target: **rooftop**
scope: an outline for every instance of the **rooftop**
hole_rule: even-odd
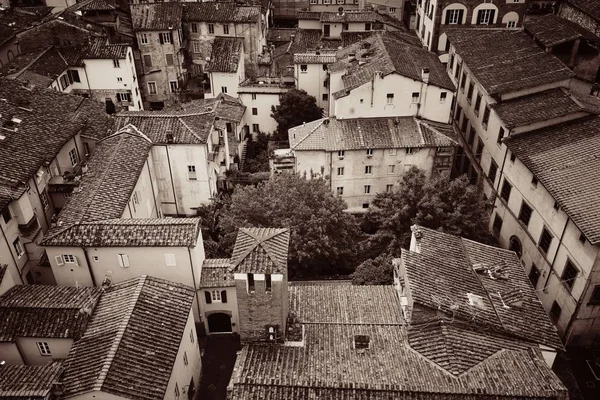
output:
[[[521,341],[531,341],[558,349],[562,348],[556,329],[549,319],[526,275],[518,258],[514,252],[486,245],[459,237],[420,227],[414,227],[422,237],[419,242],[420,251],[402,251],[400,267],[406,271],[405,283],[409,288],[414,303],[432,310],[438,310],[448,315],[448,319],[465,321],[473,326],[484,328],[491,333],[508,337],[517,338]],[[475,297],[479,302],[471,301]]]
[[[600,37],[588,31],[577,24],[553,14],[549,14],[524,22],[524,30],[529,33],[543,45],[549,47],[581,38],[598,43],[600,42]]]
[[[298,13],[298,19],[318,20],[327,23],[355,23],[360,22],[369,23],[382,23],[406,30],[401,21],[387,14],[378,12],[374,10],[346,10],[342,13],[336,12],[325,12],[304,11]]]
[[[345,119],[341,120],[331,117],[310,122],[290,129],[288,133],[291,149],[296,150],[323,150],[327,151],[371,149],[413,148],[455,146],[457,143],[447,135],[447,130],[453,129],[448,125],[445,130],[439,129],[439,124],[431,124],[426,121],[408,117],[371,118]]]
[[[287,263],[290,234],[289,229],[267,228],[240,228],[236,239],[231,258],[233,272],[246,273],[287,274]]]
[[[234,287],[235,285],[232,266],[230,259],[205,259],[201,269],[201,274],[199,287],[203,288],[220,287]]]
[[[595,0],[567,0],[567,3],[579,9],[597,21],[600,21],[600,4]]]
[[[63,371],[62,363],[55,361],[42,366],[32,365],[1,365],[2,371],[0,375],[0,399],[13,400],[46,400],[55,387],[55,383],[58,382]]]
[[[422,45],[418,37],[414,33],[401,30],[372,30],[370,31],[342,31],[341,36],[343,48],[347,47],[375,35],[389,36],[397,40],[399,40],[411,45],[421,47]]]
[[[242,6],[238,5],[234,2],[189,2],[183,4],[184,12],[183,17],[186,22],[192,21],[213,22],[234,22],[243,23],[254,22],[258,23],[261,15],[261,6]]]
[[[600,109],[596,110],[585,103],[581,102],[579,98],[583,96],[574,94],[563,88],[557,88],[497,103],[492,106],[494,110],[508,129],[512,129],[518,127],[528,125],[561,117],[576,113],[587,112],[600,113]]]
[[[32,26],[40,22],[45,16],[49,14],[52,9],[47,7],[25,8],[18,7],[20,8],[12,8],[0,11],[0,45],[4,44],[9,40],[15,37],[16,34],[27,29]]]
[[[267,42],[277,43],[290,42],[293,38],[296,32],[296,28],[278,28],[274,27],[269,29],[267,35]]]
[[[22,53],[16,56],[15,59],[0,70],[0,76],[6,76],[14,79],[19,78],[28,81],[30,84],[47,88],[61,75],[70,67],[79,67],[83,66],[81,49],[69,48],[59,48],[52,46],[44,49],[37,49],[28,53]]]
[[[311,53],[295,53],[294,56],[294,64],[332,64],[336,62],[336,57],[335,53],[327,53],[323,54]]]
[[[535,44],[533,40],[524,32],[515,30],[475,29],[455,29],[447,30],[448,37],[457,54],[461,57],[468,68],[489,95],[508,93],[568,79],[574,76],[574,73],[552,54],[546,52]],[[494,52],[482,52],[481,48],[494,48]]]
[[[134,30],[174,30],[180,27],[183,16],[183,8],[181,3],[175,2],[167,2],[163,3],[139,4],[134,4],[130,5],[132,22]]]
[[[0,327],[0,342],[11,342],[20,337],[57,338],[71,338],[78,339],[83,333],[102,289],[97,288],[39,285],[17,285],[0,297],[0,320],[4,322]]]
[[[163,400],[182,339],[189,337],[189,333],[185,331],[195,292],[193,288],[152,277],[142,276],[106,288],[99,301],[82,338],[74,344],[65,365],[65,372],[63,377],[65,397],[70,397],[94,391],[100,391],[125,398],[141,398],[149,400]]]
[[[206,66],[206,71],[211,72],[218,72],[233,73],[237,72],[240,61],[242,57],[243,45],[244,38],[240,37],[230,37],[216,36],[213,42],[210,60]],[[212,4],[210,3],[195,3],[198,4]]]
[[[345,71],[342,80],[345,88],[332,94],[335,99],[348,95],[350,91],[371,81],[375,72],[381,72],[384,76],[394,73],[422,82],[422,69],[429,69],[429,84],[450,90],[455,90],[452,82],[436,54],[419,47],[411,45],[390,35],[376,35],[341,50],[337,54],[338,61],[329,67],[330,72]]]
[[[508,137],[505,142],[507,146],[528,169],[533,173],[592,244],[600,244],[600,214],[596,211],[600,206],[598,194],[600,190],[600,181],[596,175],[600,168],[600,116],[591,116],[519,135]]]

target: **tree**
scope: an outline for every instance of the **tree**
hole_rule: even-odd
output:
[[[471,185],[465,175],[453,180],[440,176],[428,180],[422,170],[413,167],[403,175],[398,191],[378,194],[374,200],[371,208],[365,218],[377,229],[376,233],[370,236],[363,246],[365,256],[373,258],[383,253],[398,255],[401,248],[407,248],[410,242],[411,234],[410,226],[415,224],[486,243],[493,243],[493,239],[488,230],[489,215],[482,195],[476,186]]]
[[[383,254],[373,259],[368,259],[359,265],[351,276],[353,285],[389,285],[393,283],[393,268],[392,261],[393,257],[387,254]]]
[[[346,205],[342,199],[332,194],[326,181],[319,179],[307,180],[298,175],[290,174],[280,174],[267,181],[254,186],[239,186],[235,188],[230,205],[225,211],[221,219],[223,229],[230,237],[235,235],[239,227],[286,227],[291,229],[291,237],[289,253],[289,272],[291,276],[313,277],[338,273],[347,273],[351,267],[359,233],[358,227],[354,217],[344,212]]]
[[[252,173],[259,172],[269,171],[269,152],[268,148],[269,140],[269,135],[260,131],[254,140],[251,135],[247,144],[246,153],[246,157],[244,165],[244,171]]]
[[[206,258],[223,258],[229,256],[227,252],[229,247],[223,238],[224,233],[220,226],[220,219],[224,209],[226,209],[230,202],[230,197],[224,193],[212,199],[210,204],[200,206],[196,210],[197,216],[201,218],[201,228],[205,252]]]
[[[293,127],[322,118],[322,110],[317,105],[315,97],[308,95],[305,90],[292,89],[281,96],[279,105],[271,107],[272,112],[271,116],[278,124],[277,130],[273,136],[275,141],[288,141],[288,130]]]

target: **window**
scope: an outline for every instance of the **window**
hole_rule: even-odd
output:
[[[307,73],[307,64],[302,64],[301,63],[300,68],[301,73]]]
[[[159,35],[159,39],[161,44],[171,44],[172,42],[172,36],[170,32],[161,32]]]
[[[252,108],[252,115],[258,115],[258,111],[257,108]]]
[[[178,89],[178,82],[176,81],[171,81],[169,82],[170,88],[171,93],[176,93]]]
[[[447,94],[446,92],[442,92],[441,94],[440,92],[440,103],[444,103],[446,102]]]
[[[553,206],[554,210],[558,211],[560,210],[560,206],[558,202],[556,201],[555,201]]]
[[[76,70],[69,70],[68,72],[69,78],[72,82],[76,82],[79,83],[81,82],[79,74],[80,73]]]
[[[117,93],[117,101],[120,102],[131,102],[131,94],[129,93]]]
[[[368,165],[369,166],[365,166],[365,174],[368,175],[372,174],[372,166]]]
[[[201,53],[201,47],[200,42],[195,42],[197,41],[193,42],[193,52],[199,54]]]
[[[369,207],[369,203],[363,203],[362,206],[363,209],[368,209]]]
[[[64,263],[70,263],[77,264],[77,261],[75,256],[74,255],[66,254],[61,256]]]
[[[92,260],[95,262],[99,262],[99,256],[92,256]]]
[[[63,75],[59,78],[61,87],[61,90],[65,90],[69,85],[70,87],[70,82],[68,78],[68,75],[64,74],[66,75]]]
[[[165,263],[167,267],[175,267],[176,265],[176,259],[175,254],[165,254]]]
[[[364,185],[364,193],[366,194],[370,194],[371,190],[371,185]]]
[[[188,176],[188,180],[196,180],[197,178],[196,173],[196,169],[195,165],[188,165],[187,168],[188,169],[187,176]]]
[[[392,93],[388,93],[386,97],[387,97],[387,104],[389,105],[393,104],[394,94]]]
[[[155,82],[148,82],[148,90],[149,94],[157,94],[157,87]]]
[[[252,93],[251,95],[251,99],[254,100],[258,99],[257,98],[257,97],[256,93]]]
[[[445,24],[461,24],[463,19],[464,10],[460,9],[456,9],[454,10],[448,10],[446,11],[446,15]]]
[[[141,35],[140,33],[140,40],[141,44],[148,44],[148,35],[146,33],[142,33]]]
[[[532,179],[532,181],[531,182],[534,187],[537,187],[539,181],[537,177],[533,176]]]
[[[339,176],[343,176],[344,174],[344,167],[338,167],[337,170],[337,175]]]
[[[208,30],[209,34],[214,34],[214,24],[208,24]]]
[[[221,92],[225,94],[227,93],[227,88],[226,86],[222,86],[221,88]]]
[[[265,274],[265,291],[267,292],[271,292],[272,290],[272,283],[271,274]]]
[[[503,139],[505,135],[505,131],[503,127],[500,127],[499,132],[497,139],[497,144],[501,144]]]
[[[393,190],[393,184],[387,184],[386,187],[386,191],[387,193],[391,193]]]
[[[147,55],[143,55],[143,63],[146,68],[151,68],[152,66],[152,56],[149,54],[145,54]]]
[[[389,155],[392,156],[396,156],[397,154],[397,149],[390,149],[389,151]]]
[[[490,113],[490,109],[488,105],[487,104],[484,110],[482,121],[482,124],[485,129],[487,129]]]
[[[126,268],[130,266],[128,254],[119,254],[117,255],[119,266],[122,268]]]
[[[45,356],[50,356],[52,355],[50,350],[49,345],[47,342],[36,342],[36,344],[40,353],[40,355]]]
[[[596,285],[593,290],[589,302],[588,300],[588,305],[600,305],[600,285]]]
[[[318,4],[317,0],[310,0],[310,3],[311,5]]]
[[[2,215],[4,220],[7,224],[11,221],[12,217],[10,210],[7,205],[2,211]]]
[[[179,388],[177,383],[176,383],[174,391],[175,395],[175,398],[178,399],[180,395],[180,393]]]
[[[345,155],[345,151],[344,150],[340,150],[339,149],[338,154],[339,159],[343,159]]]
[[[76,166],[78,162],[78,158],[77,153],[75,148],[73,148],[73,149],[69,151],[69,159],[72,166]]]
[[[531,282],[534,288],[536,288],[541,274],[539,270],[535,264],[532,264],[529,274],[529,279]]]
[[[366,152],[367,157],[369,157],[373,155],[373,149],[367,149]]]
[[[541,250],[545,253],[548,253],[553,237],[546,227],[544,227],[542,231],[538,245]]]
[[[516,26],[517,21],[512,20],[507,22],[507,28],[515,28]]]
[[[168,66],[170,66],[174,65],[174,61],[173,54],[166,54],[166,62]]]
[[[419,98],[420,96],[419,92],[413,92],[412,95],[412,103],[417,103],[419,102]]]
[[[248,290],[251,293],[255,291],[255,285],[254,278],[253,274],[247,274]]]
[[[471,127],[469,133],[469,135],[467,139],[467,144],[471,147],[474,145],[476,134],[474,127]]]
[[[474,90],[474,83],[471,81],[469,84],[468,88],[467,97],[466,99],[469,104],[471,104],[472,100],[472,98]]]
[[[113,64],[114,68],[120,68],[120,60],[117,59],[113,59]]]
[[[406,154],[413,154],[413,148],[409,148],[411,147],[407,148],[406,149]]]
[[[195,339],[193,330],[191,330],[190,333],[190,339],[191,343],[195,343]]]
[[[187,352],[184,352],[183,361],[185,366],[188,366],[189,362],[188,361]]]
[[[501,190],[500,197],[506,201],[507,203],[509,200],[512,188],[512,185],[505,179]]]
[[[469,121],[465,114],[461,126],[461,131],[465,133],[467,133],[467,129]],[[474,144],[471,141],[470,145]]]
[[[370,31],[371,29],[371,23],[365,23],[365,31]]]
[[[486,25],[494,22],[494,20],[495,10],[491,9],[486,9],[484,10],[480,10],[478,11],[477,20],[477,24],[484,24]]]
[[[252,129],[254,133],[258,133],[260,132],[259,125],[260,124],[252,124]]]
[[[529,223],[531,218],[532,213],[532,209],[527,203],[523,201],[521,207],[518,217],[518,220],[524,223],[525,226],[528,226]]]
[[[586,240],[586,237],[582,232],[579,237],[579,240],[581,244],[585,244]]]
[[[460,85],[460,89],[464,92],[465,87],[467,78],[466,72],[463,71]]]
[[[511,152],[510,159],[511,162],[514,163],[516,159],[516,155],[515,154]]]
[[[121,77],[117,77],[117,82],[122,82],[123,80],[123,78]]]
[[[396,12],[396,8],[394,7],[390,7],[389,9],[389,13],[394,13]]]
[[[322,95],[322,100],[324,101],[328,101],[328,93],[327,95],[326,93]]]
[[[571,291],[578,274],[578,270],[571,261],[572,260],[567,259],[563,272],[561,276],[561,279],[564,285]]]
[[[476,101],[474,107],[474,112],[477,114],[475,115],[479,115],[479,111],[481,103],[481,99],[482,99],[481,93],[478,92],[476,96]]]
[[[498,235],[500,234],[502,228],[503,222],[502,218],[497,214],[496,214],[493,221],[493,232]]]
[[[349,28],[349,27],[348,23],[343,23],[342,25],[342,29],[343,31],[347,31]]]
[[[13,241],[13,247],[18,258],[22,257],[24,253],[24,251],[19,237]]]
[[[388,165],[388,174],[394,174],[395,172],[395,165],[391,164],[393,165]]]
[[[484,145],[482,140],[480,139],[477,146],[475,153],[475,158],[480,161],[481,161],[482,154],[484,149]]]
[[[49,201],[47,195],[45,191],[41,191],[43,192],[40,192],[40,200],[44,210],[47,210],[49,207]]]
[[[229,33],[229,25],[225,24],[224,26],[223,24],[223,33],[226,35],[230,34]]]
[[[192,23],[191,25],[191,29],[192,33],[198,33],[198,27],[197,23]]]
[[[558,303],[554,301],[551,308],[549,316],[553,323],[556,324],[560,318],[560,317],[562,310]]]
[[[493,160],[491,160],[490,168],[489,169],[488,176],[490,180],[492,183],[492,185],[495,181],[498,169],[498,167],[497,163]]]
[[[337,195],[341,195],[339,196],[343,195],[344,189],[343,187],[337,187],[336,191]]]

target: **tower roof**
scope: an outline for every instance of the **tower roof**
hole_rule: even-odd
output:
[[[240,228],[232,254],[231,261],[234,272],[245,273],[264,273],[269,274],[274,273],[283,274],[287,274],[287,260],[290,235],[289,229],[269,228]]]

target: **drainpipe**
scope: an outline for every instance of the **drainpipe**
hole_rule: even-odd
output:
[[[544,289],[545,290],[549,281],[551,274],[554,270],[554,266],[560,246],[563,240],[564,235],[566,231],[570,219],[568,216],[567,219],[559,240],[558,246],[554,255],[551,263],[550,264],[550,270],[547,277],[543,287]]]
[[[169,169],[169,173],[173,191],[175,205],[176,207],[176,211],[178,217],[179,215],[179,209],[177,203],[177,199],[174,186],[174,182],[172,172],[170,160],[169,153],[168,145],[165,146],[167,159]]]
[[[332,190],[333,180],[333,173],[332,166],[333,152],[330,152],[329,156],[330,160],[330,170],[329,168],[330,174],[330,190]]]
[[[88,269],[88,271],[90,274],[92,284],[95,288],[97,286],[95,278],[93,272],[91,268],[91,264],[90,262],[88,253],[85,247],[81,247],[84,253],[84,255]]]
[[[157,198],[154,189],[152,177],[150,168],[149,163],[147,158],[146,163],[146,164],[148,168],[148,172],[150,180],[151,188],[154,200],[155,208],[156,208],[157,216],[159,215],[159,209],[157,203]]]
[[[195,294],[196,302],[196,304],[198,308],[198,313],[199,321],[202,322],[202,318],[199,299],[198,292],[199,288],[200,289],[197,285],[195,278],[194,267],[193,259],[190,246],[189,248],[188,246],[188,250],[193,281]],[[201,235],[201,230],[199,230],[199,235]]]
[[[17,262],[12,251],[6,235],[1,225],[0,226],[0,232],[2,232],[2,235],[13,260],[19,276],[20,281],[21,279],[21,284],[25,284],[23,279],[21,275],[22,271],[19,270],[19,267]]]
[[[502,180],[502,176],[504,167],[506,163],[506,159],[508,154],[508,151],[506,147],[504,155],[503,160],[500,171],[500,176],[499,174],[500,179],[498,181],[498,186],[496,189],[494,182],[492,186],[496,193],[497,192],[500,190],[500,183]]]

